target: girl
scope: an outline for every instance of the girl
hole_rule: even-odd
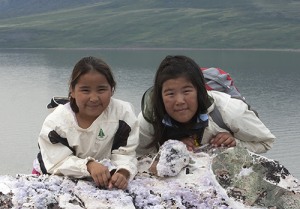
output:
[[[241,146],[257,153],[262,153],[272,148],[275,137],[253,112],[248,110],[247,104],[240,100],[231,98],[230,95],[216,91],[207,91],[205,85],[205,80],[199,66],[190,58],[183,56],[167,56],[161,63],[156,73],[154,83],[152,99],[152,104],[146,106],[147,111],[143,113],[151,117],[145,118],[141,112],[138,117],[140,129],[140,143],[136,154],[141,155],[151,152],[155,152],[158,145],[162,144],[169,139],[176,139],[182,141],[190,151],[198,149],[195,140],[201,144],[211,143],[214,147],[221,146],[228,146],[226,147]],[[215,104],[222,116],[224,122],[230,129],[232,133],[220,127],[214,122],[209,113],[213,111]],[[149,110],[152,105],[151,112]]]
[[[40,151],[38,155],[38,171],[51,174],[70,176],[77,178],[92,176],[96,184],[111,188],[114,186],[121,189],[126,189],[129,180],[136,174],[137,168],[137,162],[135,152],[138,142],[138,123],[132,106],[130,103],[112,98],[116,84],[109,66],[103,60],[93,57],[84,57],[75,66],[70,79],[69,96],[69,102],[64,105],[59,105],[55,109],[46,119],[42,127],[38,140]],[[110,159],[114,168],[111,173],[106,166],[102,165],[99,161],[104,159]]]

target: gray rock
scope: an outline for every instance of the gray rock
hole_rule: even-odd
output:
[[[149,170],[153,160],[156,156],[151,154],[138,158],[138,173],[125,190],[103,188],[96,185],[91,178],[81,179],[75,179],[64,177],[44,175],[40,176],[34,175],[18,175],[14,177],[8,175],[0,176],[0,208],[124,208],[197,208],[230,209],[257,208],[289,208],[293,209],[300,208],[300,188],[299,181],[290,174],[287,169],[276,161],[252,153],[245,149],[238,147],[226,149],[216,148],[206,145],[194,153],[189,151],[189,164],[177,167],[181,170],[173,177],[158,176]],[[182,161],[174,152],[173,159]],[[170,164],[166,164],[166,172],[175,161]]]

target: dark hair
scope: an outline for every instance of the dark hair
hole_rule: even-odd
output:
[[[154,82],[153,97],[152,97],[154,116],[155,116],[154,123],[154,132],[153,141],[146,147],[149,148],[155,146],[159,143],[163,143],[166,139],[164,134],[164,130],[165,126],[162,122],[163,119],[165,119],[166,112],[162,97],[162,89],[164,82],[170,79],[175,79],[181,77],[183,77],[190,81],[197,90],[198,109],[194,117],[207,112],[207,106],[208,96],[205,85],[205,81],[204,77],[200,68],[191,58],[181,55],[176,55],[174,56],[167,56],[161,63],[156,73]]]
[[[80,77],[81,76],[91,71],[97,71],[106,77],[107,80],[110,85],[113,92],[115,91],[116,83],[112,72],[110,68],[104,61],[99,58],[98,58],[90,56],[89,57],[85,57],[78,61],[74,67],[72,74],[70,78],[69,92],[68,96],[72,110],[76,113],[80,112],[79,111],[75,98],[72,98],[71,94],[72,90],[74,90],[76,84],[77,84]]]

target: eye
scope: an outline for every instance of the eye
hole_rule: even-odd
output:
[[[101,92],[106,91],[106,88],[99,88],[98,91]]]
[[[175,93],[170,93],[172,92],[165,94],[165,96],[173,96],[174,94]]]

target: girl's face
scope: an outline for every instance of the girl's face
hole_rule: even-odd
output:
[[[164,82],[162,88],[162,97],[165,108],[167,113],[175,120],[181,123],[186,127],[190,127],[193,123],[192,119],[196,112],[197,112],[198,106],[197,94],[197,90],[190,81],[183,77],[181,77],[174,79],[170,79]]]
[[[97,71],[94,70],[80,76],[77,83],[71,93],[72,98],[74,98],[79,109],[79,111],[76,115],[78,122],[82,119],[85,121],[90,121],[91,123],[106,109],[110,102],[110,99],[113,94],[111,87],[107,80],[105,76]]]

